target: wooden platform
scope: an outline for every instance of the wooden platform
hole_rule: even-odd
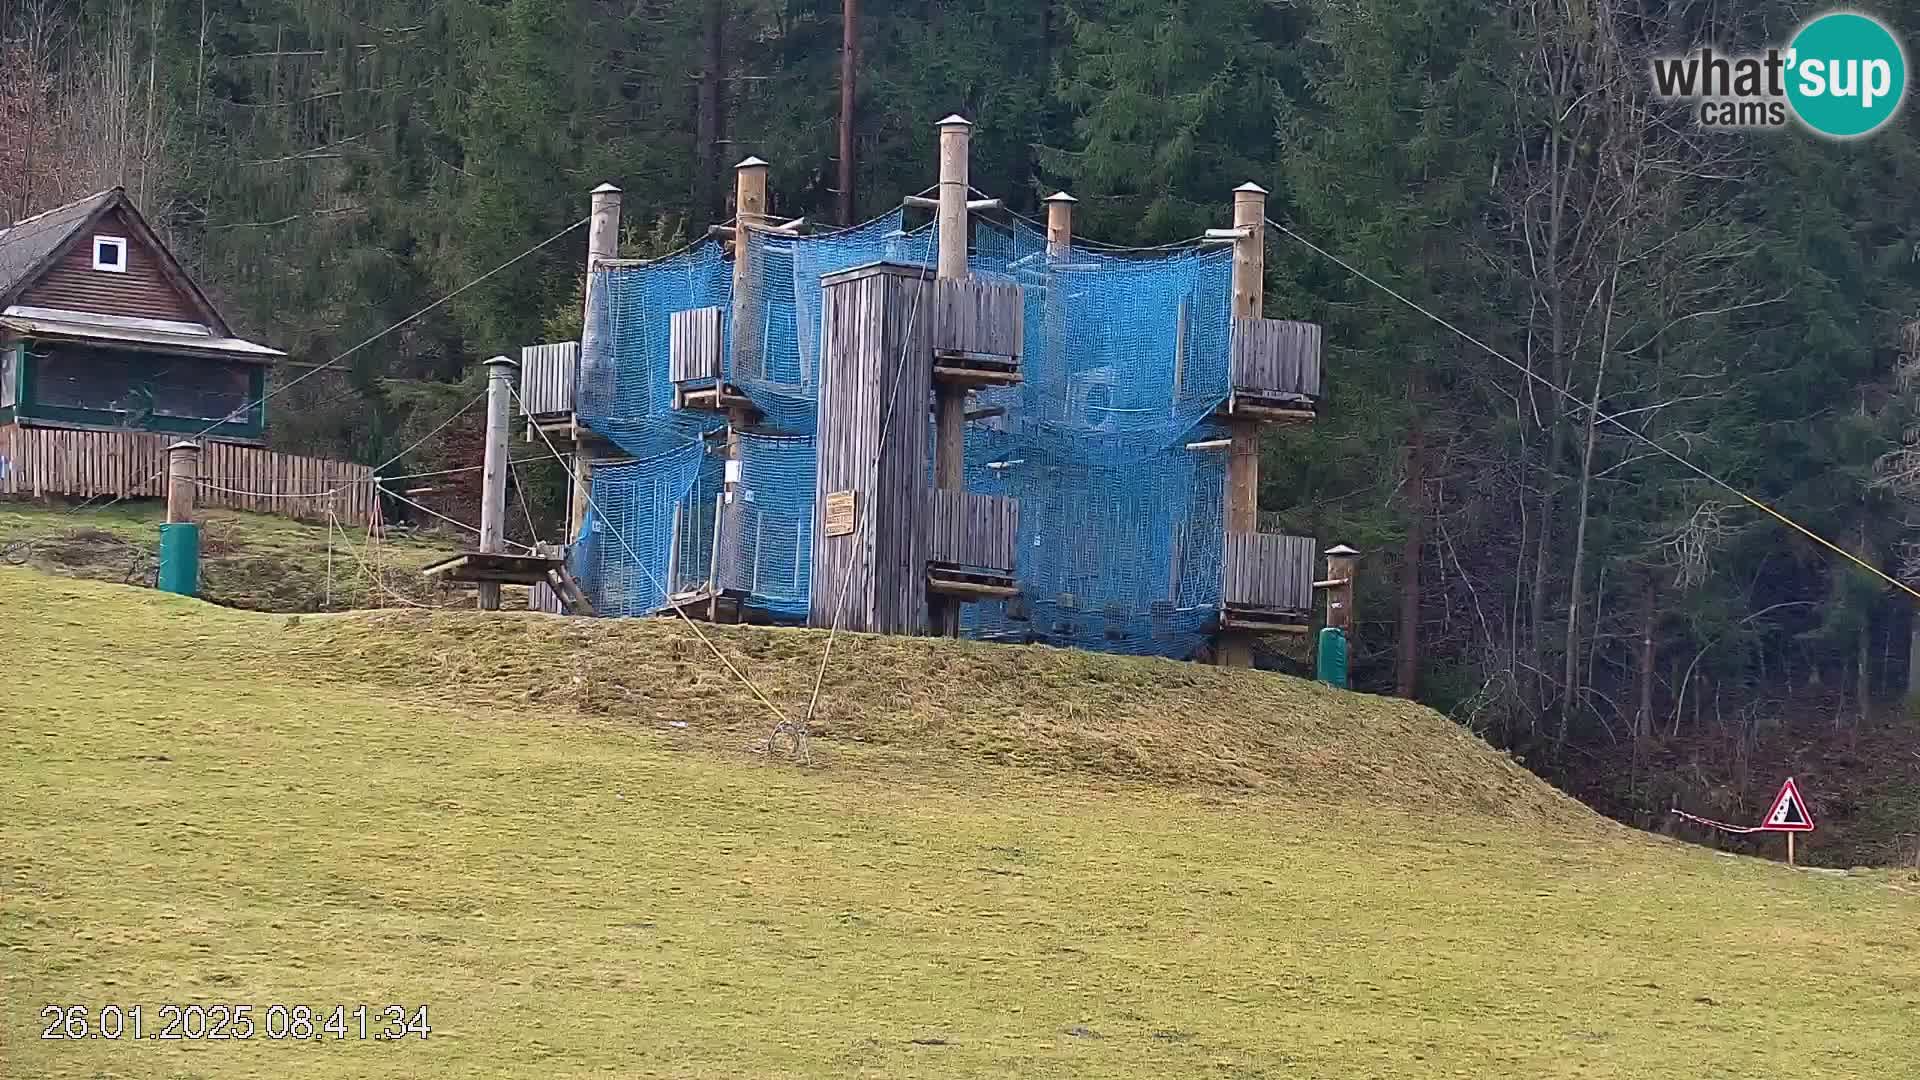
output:
[[[1317,419],[1317,401],[1300,395],[1268,393],[1244,388],[1236,388],[1230,392],[1227,401],[1213,414],[1220,419],[1245,419],[1273,423],[1296,423],[1311,422]]]
[[[532,587],[546,585],[567,609],[577,615],[593,615],[592,606],[566,566],[565,555],[465,552],[423,567],[422,574],[451,582],[478,584],[512,584]]]
[[[936,383],[973,386],[993,386],[1016,385],[1023,381],[1016,360],[1001,356],[966,353],[935,352],[933,378]]]
[[[1308,634],[1310,627],[1310,613],[1305,611],[1235,607],[1222,608],[1219,622],[1222,629],[1247,631],[1261,633]]]
[[[717,381],[704,384],[676,385],[674,392],[674,408],[704,410],[725,413],[734,409],[741,409],[757,415],[758,410],[754,402],[734,385]]]
[[[927,589],[929,593],[969,600],[1009,599],[1020,594],[1012,573],[969,567],[962,567],[930,562],[927,568]]]
[[[564,558],[557,556],[509,553],[464,552],[424,567],[421,572],[425,575],[455,582],[515,584],[529,586],[546,582],[548,571],[565,566]]]

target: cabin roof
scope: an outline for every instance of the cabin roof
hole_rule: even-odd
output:
[[[116,189],[109,189],[20,220],[0,231],[0,297],[8,297],[37,276],[39,271],[51,263],[66,241],[102,212]]]
[[[135,348],[142,346],[159,346],[169,353],[187,353],[269,364],[285,355],[282,351],[242,339],[218,335],[197,324],[12,305],[0,310],[0,328],[13,330],[36,338],[84,342],[106,347]]]
[[[185,295],[215,337],[235,341],[229,324],[179,263],[128,198],[123,187],[114,187],[20,220],[0,230],[0,309],[16,303],[23,293],[40,278],[99,220],[116,209],[146,248],[154,255],[164,276]]]

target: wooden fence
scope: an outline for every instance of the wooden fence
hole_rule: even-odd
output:
[[[578,341],[526,346],[521,349],[521,369],[519,375],[519,395],[523,415],[534,416],[568,415],[574,412],[580,347]]]
[[[1294,612],[1309,612],[1313,606],[1313,568],[1316,544],[1313,538],[1284,535],[1228,531],[1225,535],[1223,571],[1223,602],[1228,607]]]
[[[1019,516],[1019,502],[1011,498],[952,490],[936,489],[928,493],[931,503],[928,561],[963,567],[976,567],[1011,572],[1015,569],[1015,553]]]
[[[165,498],[167,483],[167,447],[183,437],[147,432],[8,427],[0,427],[0,495],[59,495],[86,498]],[[200,505],[276,514],[302,520],[326,521],[329,509],[344,522],[364,523],[374,512],[373,472],[369,466],[279,453],[251,446],[202,440]]]
[[[1236,389],[1261,394],[1316,398],[1321,394],[1322,329],[1318,324],[1268,319],[1235,318],[1230,352],[1232,384]]]

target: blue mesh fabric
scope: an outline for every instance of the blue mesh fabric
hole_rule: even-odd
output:
[[[1021,384],[975,392],[973,408],[1002,407],[1005,413],[969,424],[966,441],[968,488],[1021,500],[1018,578],[1023,594],[1012,601],[967,604],[962,627],[971,637],[1039,641],[1108,651],[1186,656],[1203,643],[1220,606],[1226,453],[1186,450],[1186,443],[1223,435],[1209,418],[1227,397],[1232,255],[1226,247],[1135,255],[1077,247],[1051,258],[1039,229],[976,220],[969,266],[976,275],[1023,286],[1026,311]],[[668,317],[675,311],[715,305],[732,317],[731,264],[718,243],[709,241],[663,260],[599,271],[580,389],[581,420],[642,461],[595,471],[596,527],[574,553],[599,610],[620,615],[659,610],[665,599],[629,562],[628,551],[662,568],[672,553],[673,505],[682,505],[678,576],[681,587],[706,579],[721,466],[701,440],[725,424],[716,415],[675,410],[668,372]],[[907,231],[897,212],[840,232],[801,238],[752,233],[757,319],[766,354],[760,370],[727,373],[764,414],[760,426],[740,436],[742,523],[732,580],[748,588],[750,603],[777,616],[803,619],[808,609],[822,275],[877,260],[927,264],[938,247],[933,225]]]

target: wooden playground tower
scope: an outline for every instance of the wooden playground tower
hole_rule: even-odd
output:
[[[1002,210],[999,199],[973,198],[968,181],[970,123],[957,115],[940,120],[938,197],[904,199],[904,206],[933,211],[939,224],[935,266],[880,261],[823,276],[810,624],[873,632],[958,634],[963,603],[1018,594],[1014,552],[1020,509],[1015,500],[965,490],[965,424],[994,410],[968,411],[973,390],[1022,382],[1023,305],[1020,286],[973,278],[967,267],[972,217]],[[1231,390],[1215,415],[1227,438],[1188,444],[1188,450],[1227,452],[1221,604],[1213,657],[1222,665],[1251,666],[1254,635],[1306,633],[1315,590],[1327,592],[1327,624],[1351,634],[1356,551],[1341,546],[1328,551],[1326,578],[1314,581],[1312,540],[1258,532],[1259,448],[1265,425],[1311,423],[1319,382],[1321,335],[1318,325],[1263,319],[1266,190],[1249,181],[1233,191],[1231,226],[1207,231],[1207,244],[1232,244]],[[670,369],[675,408],[708,411],[725,418],[726,486],[716,505],[711,574],[702,582],[667,581],[670,605],[711,619],[741,618],[743,590],[724,579],[727,545],[741,543],[740,530],[725,528],[739,483],[740,435],[760,428],[765,418],[735,382],[764,369],[749,234],[806,235],[805,220],[778,221],[769,214],[768,162],[751,156],[736,166],[734,223],[710,230],[732,249],[732,313],[713,306],[672,313]],[[631,459],[578,422],[579,357],[606,354],[591,317],[580,342],[523,349],[520,375],[528,441],[549,441],[572,453],[568,539],[579,542],[587,522],[595,468]],[[620,190],[604,184],[593,191],[588,246],[588,312],[593,310],[596,270],[619,267]],[[1062,191],[1047,199],[1046,242],[1050,259],[1071,253],[1074,197]],[[681,530],[676,516],[670,575],[680,562]],[[929,409],[890,407],[895,401],[930,401]],[[924,488],[929,444],[934,491]]]

